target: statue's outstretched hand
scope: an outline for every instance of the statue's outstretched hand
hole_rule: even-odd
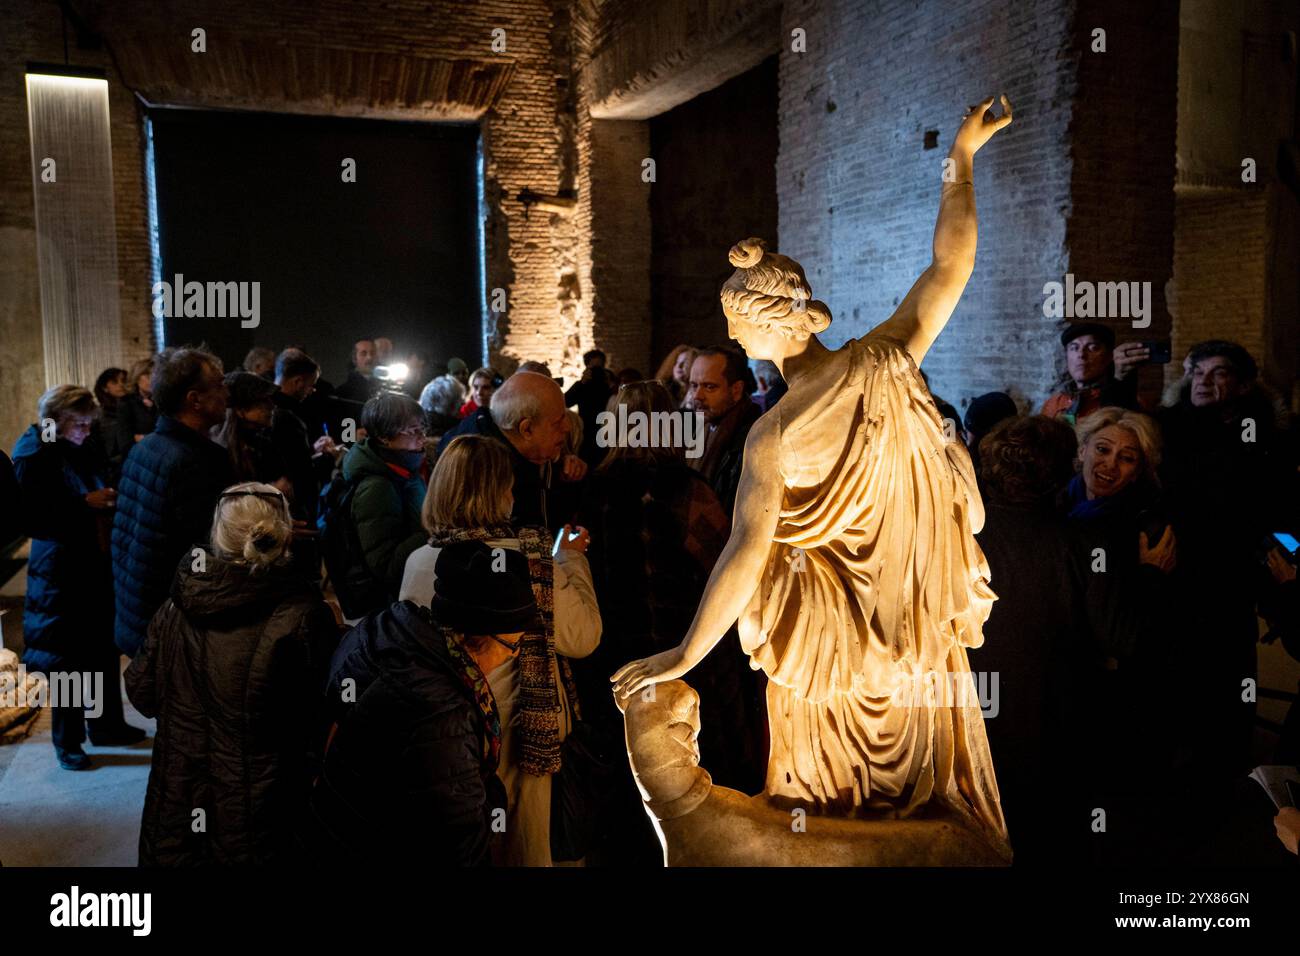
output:
[[[673,680],[684,675],[690,668],[685,664],[683,649],[679,646],[644,659],[633,661],[621,668],[611,677],[615,697],[626,697],[654,684]]]
[[[1012,122],[1012,108],[1008,99],[1004,93],[1000,98],[1004,114],[995,117],[991,108],[995,98],[990,97],[976,106],[971,107],[957,133],[954,141],[953,150],[971,157],[997,132]]]

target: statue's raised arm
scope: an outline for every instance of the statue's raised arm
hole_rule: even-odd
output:
[[[1002,95],[1003,115],[995,117],[991,109],[994,99],[990,97],[969,112],[957,132],[946,164],[938,217],[934,237],[932,262],[916,281],[893,315],[876,329],[903,343],[918,366],[952,314],[973,271],[977,241],[977,223],[973,181],[973,156],[997,131],[1012,123],[1012,109],[1007,97]]]

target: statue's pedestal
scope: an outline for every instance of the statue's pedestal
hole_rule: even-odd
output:
[[[764,795],[749,797],[734,790],[713,785],[704,801],[687,815],[657,822],[668,866],[1001,866],[1009,863],[982,836],[951,816],[899,819],[844,818],[797,815],[772,805]]]
[[[795,812],[777,805],[765,793],[751,797],[727,788],[713,786],[707,772],[699,766],[696,738],[699,728],[698,696],[684,682],[672,681],[655,686],[653,695],[635,695],[621,702],[630,762],[646,807],[659,834],[667,866],[1001,866],[1011,863],[1005,847],[996,844],[980,829],[940,806],[902,820],[890,817],[831,817]]]

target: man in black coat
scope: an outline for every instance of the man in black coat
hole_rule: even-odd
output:
[[[288,348],[278,356],[275,369],[277,392],[273,397],[275,408],[272,420],[272,438],[279,456],[284,463],[293,489],[292,511],[295,518],[314,523],[317,512],[317,499],[321,486],[328,480],[334,464],[337,447],[331,438],[323,435],[313,439],[305,418],[303,404],[313,395],[319,376],[319,365],[309,356],[297,348]]]
[[[429,610],[405,600],[363,620],[345,636],[334,657],[325,697],[333,725],[320,779],[314,790],[303,837],[321,858],[335,864],[473,866],[491,863],[492,839],[506,818],[506,791],[495,773],[500,758],[501,724],[495,700],[483,675],[516,655],[523,633],[536,619],[537,612],[525,556],[507,548],[504,569],[482,541],[443,547],[436,566],[435,595]]]
[[[1243,772],[1250,768],[1255,705],[1243,702],[1243,681],[1256,678],[1257,606],[1270,579],[1261,562],[1263,543],[1273,531],[1293,531],[1298,518],[1294,462],[1289,464],[1269,400],[1256,383],[1257,365],[1246,349],[1229,341],[1214,340],[1196,344],[1190,352],[1191,376],[1177,404],[1158,413],[1165,440],[1161,474],[1177,539],[1177,566],[1174,577],[1180,596],[1178,606],[1186,612],[1184,656],[1197,664],[1195,675],[1205,727],[1198,736],[1206,763],[1228,775]]]
[[[605,411],[607,403],[617,389],[612,375],[605,366],[606,354],[597,348],[584,354],[584,372],[580,381],[569,387],[565,394],[566,405],[570,407],[576,405],[583,422],[583,440],[580,452],[581,457],[590,466],[595,467],[604,456],[605,450],[597,445],[598,424],[597,420],[600,413]]]
[[[371,339],[360,339],[354,343],[350,370],[346,381],[333,392],[336,398],[362,405],[380,391],[381,384],[374,376],[376,357],[375,341]]]
[[[158,360],[152,379],[154,401],[161,415],[155,430],[133,447],[123,466],[112,533],[112,555],[116,606],[115,639],[121,651],[133,657],[143,642],[150,618],[165,601],[181,555],[207,538],[217,497],[233,481],[227,452],[208,438],[209,429],[224,421],[228,399],[219,358],[199,349],[184,348],[166,351]]]

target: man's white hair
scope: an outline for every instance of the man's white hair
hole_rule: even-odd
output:
[[[516,432],[524,419],[539,420],[544,412],[545,383],[559,391],[553,381],[544,375],[526,371],[516,373],[507,379],[500,388],[495,391],[490,400],[490,412],[495,425],[504,432]]]

